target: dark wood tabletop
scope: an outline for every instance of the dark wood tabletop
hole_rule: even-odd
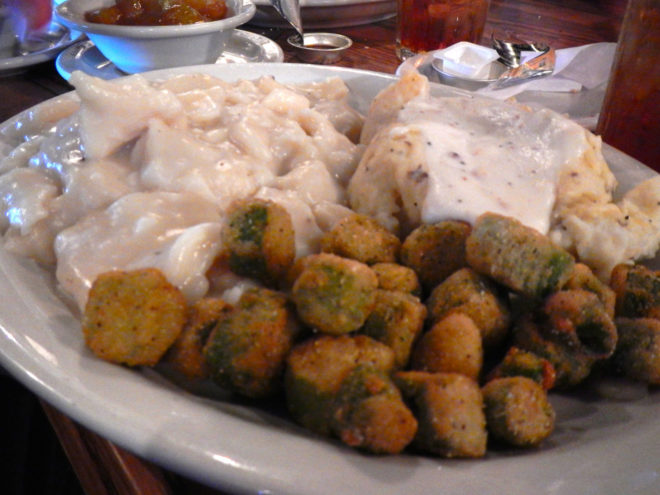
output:
[[[222,493],[188,480],[137,457],[72,420],[43,401],[42,406],[85,492],[91,495],[119,494]],[[492,35],[499,38],[510,38],[514,36],[523,40],[545,42],[557,49],[597,42],[616,42],[627,0],[491,0],[491,6],[482,44],[487,44]],[[0,76],[0,122],[38,103],[73,89],[57,73],[52,61],[31,67],[20,74]],[[337,65],[393,73],[399,64],[394,51],[394,18],[379,22],[360,26],[332,29],[352,38],[354,45]],[[291,31],[247,26],[247,28],[269,36],[281,45],[285,52],[285,62],[296,62],[295,56],[287,49],[286,40]]]

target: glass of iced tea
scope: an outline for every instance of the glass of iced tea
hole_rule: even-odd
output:
[[[621,31],[608,87],[596,132],[601,135],[604,141],[660,172],[660,0],[629,0]]]
[[[400,60],[404,60],[419,53],[444,48],[461,41],[479,43],[482,36],[489,6],[489,0],[397,0],[397,10],[396,53]]]

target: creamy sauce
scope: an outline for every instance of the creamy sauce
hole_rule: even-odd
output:
[[[512,160],[510,150],[514,143],[490,142],[484,138],[478,141],[454,139],[455,128],[434,122],[424,122],[415,124],[422,132],[426,140],[426,155],[428,163],[429,187],[422,206],[421,219],[423,223],[431,223],[450,218],[473,223],[477,216],[486,211],[490,211],[517,218],[522,222],[544,233],[548,230],[551,212],[555,198],[555,167],[539,167],[530,171],[525,169],[525,158],[517,156],[521,160]]]
[[[471,223],[483,212],[490,211],[513,217],[543,233],[548,233],[551,214],[555,199],[556,182],[563,157],[556,147],[556,141],[545,142],[536,138],[528,129],[529,123],[519,115],[512,117],[508,108],[493,107],[465,104],[469,99],[433,99],[413,100],[400,114],[400,121],[420,132],[424,140],[428,189],[421,208],[421,219],[425,224],[447,219],[457,219]],[[396,128],[392,132],[406,132]],[[554,121],[549,119],[550,125],[554,125]]]
[[[408,101],[398,113],[396,123],[382,129],[372,141],[349,187],[350,203],[361,212],[371,214],[390,227],[397,222],[409,229],[420,223],[432,223],[449,219],[461,220],[471,223],[481,214],[488,211],[513,217],[543,233],[549,233],[560,171],[567,164],[580,161],[588,146],[583,128],[551,112],[532,112],[503,102],[457,97],[431,97],[424,95]]]

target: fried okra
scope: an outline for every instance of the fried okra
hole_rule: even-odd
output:
[[[411,358],[411,369],[432,372],[449,372],[460,373],[478,381],[483,362],[482,338],[479,329],[469,316],[459,313],[454,313],[435,323],[432,328],[422,335],[415,345]]]
[[[213,329],[203,349],[211,378],[222,387],[248,397],[259,398],[271,395],[279,390],[286,357],[293,344],[298,329],[291,309],[284,294],[264,288],[253,288],[245,291],[237,303],[223,319],[219,320]]]
[[[619,343],[613,358],[614,365],[621,372],[630,378],[654,385],[660,385],[660,320],[649,318],[617,318],[616,323],[619,334]]]
[[[544,235],[512,218],[492,213],[485,213],[478,217],[466,242],[466,253],[467,263],[477,271],[490,277],[513,291],[528,297],[540,299],[557,290],[564,285],[571,275],[575,261],[567,251],[555,245]]]
[[[317,433],[329,435],[335,411],[333,405],[344,380],[358,367],[367,366],[388,374],[394,369],[394,353],[391,348],[364,335],[349,336],[345,335],[335,336],[321,335],[306,340],[296,345],[291,351],[286,361],[285,384],[285,393],[287,406],[294,419],[300,424]]]
[[[568,347],[565,342],[558,342],[549,337],[543,329],[544,321],[541,315],[529,313],[518,318],[513,328],[513,345],[546,359],[550,362],[555,370],[555,388],[566,389],[581,383],[590,373],[596,359],[584,353],[579,349]]]
[[[343,380],[333,403],[332,431],[344,444],[378,454],[395,454],[401,452],[412,440],[417,430],[417,422],[412,413],[405,404],[398,389],[394,384],[387,373],[382,370],[367,365],[357,367]]]
[[[398,258],[401,243],[398,237],[390,232],[373,218],[360,214],[351,214],[338,221],[333,228],[324,235],[321,240],[321,251],[356,260],[366,264],[373,264],[383,262],[395,262]]]
[[[423,288],[429,291],[456,270],[466,266],[465,249],[465,243],[471,229],[469,224],[463,222],[450,220],[432,224],[422,224],[410,233],[403,242],[401,248],[400,259],[402,264],[411,268],[416,272]]]
[[[555,369],[550,361],[532,352],[526,351],[512,345],[508,350],[501,362],[489,373],[489,380],[506,377],[515,376],[523,376],[533,380],[547,390],[551,389],[555,385],[556,375]]]
[[[210,334],[217,322],[226,316],[231,309],[230,305],[221,299],[208,297],[199,300],[192,304],[189,309],[186,323],[183,330],[166,355],[166,360],[172,364],[175,369],[190,379],[203,379],[209,376],[206,360],[203,353],[203,348]]]
[[[229,267],[236,274],[257,279],[272,286],[284,275],[293,262],[295,255],[295,239],[292,221],[287,211],[281,206],[271,201],[253,198],[235,201],[231,206],[227,215],[227,221],[222,231],[222,239],[228,254]]]
[[[405,292],[417,297],[421,297],[422,293],[420,283],[416,273],[411,268],[395,263],[378,263],[371,266],[378,278],[378,285],[380,289]]]
[[[530,447],[537,446],[553,432],[555,421],[555,412],[548,400],[547,393],[539,384],[528,378],[519,376],[494,379],[487,383],[482,389],[488,433],[494,438],[516,447]]]
[[[630,318],[653,318],[660,319],[660,272],[652,270],[642,265],[621,265],[615,267],[612,273],[610,284],[616,294],[616,316]]]
[[[430,373],[419,371],[402,371],[394,374],[394,381],[401,390],[404,397],[411,401],[411,407],[418,422],[418,429],[412,445],[421,451],[445,457],[474,458],[485,456],[487,439],[486,423],[483,407],[482,393],[477,383],[464,375],[456,373]]]
[[[376,293],[376,301],[374,307],[364,325],[359,332],[375,339],[387,345],[393,349],[395,356],[395,363],[397,368],[403,368],[408,363],[412,347],[417,338],[422,332],[427,312],[425,306],[415,297],[407,293],[396,291],[379,290]]]
[[[568,348],[587,355],[595,359],[605,359],[611,356],[617,344],[617,331],[613,321],[598,296],[592,292],[579,289],[556,292],[548,297],[543,304],[542,311],[545,317],[545,331],[548,336]]]
[[[613,290],[606,284],[601,281],[592,271],[588,266],[582,263],[576,263],[572,273],[568,281],[562,288],[564,290],[581,289],[589,291],[596,294],[605,307],[606,311],[610,318],[614,318],[615,312],[615,308],[616,296]]]
[[[518,320],[514,329],[514,345],[548,359],[556,370],[556,387],[563,388],[574,386],[584,380],[589,374],[594,364],[611,356],[617,344],[618,337],[616,328],[606,309],[596,294],[585,290],[578,289],[557,292],[548,297],[540,308],[534,312],[523,316]]]
[[[356,330],[362,326],[373,309],[378,282],[376,274],[366,265],[360,262],[328,253],[324,253],[317,255],[313,255],[305,262],[301,271],[292,288],[292,298],[296,306],[300,319],[306,324],[324,333],[335,335],[347,333]]]
[[[99,357],[105,360],[130,366],[154,366],[178,337],[182,330],[186,320],[187,305],[183,294],[169,282],[159,270],[151,268],[129,271],[113,271],[104,273],[98,276],[90,289],[82,320],[82,329],[87,346]]]
[[[434,323],[447,316],[454,313],[463,313],[470,317],[481,331],[484,348],[488,349],[496,347],[507,335],[511,322],[511,315],[506,294],[494,283],[486,277],[467,267],[453,273],[433,290],[426,302],[431,323]]]

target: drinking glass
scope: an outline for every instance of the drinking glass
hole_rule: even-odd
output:
[[[404,60],[419,53],[444,48],[461,41],[480,43],[483,32],[490,0],[397,0],[396,53],[400,60]]]
[[[660,0],[629,0],[623,22],[610,78],[596,131],[605,142],[630,155],[660,172]]]

